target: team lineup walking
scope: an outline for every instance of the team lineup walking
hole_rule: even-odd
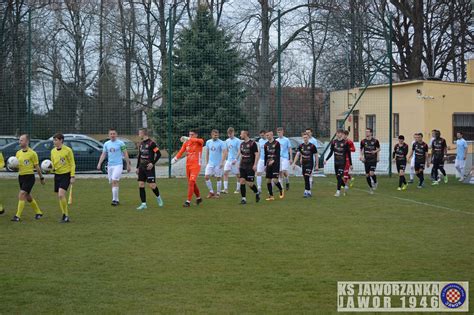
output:
[[[279,199],[283,199],[290,188],[289,171],[300,168],[304,183],[303,199],[312,197],[314,188],[313,179],[319,169],[320,157],[325,165],[332,157],[334,161],[334,173],[336,177],[336,190],[335,197],[346,196],[355,182],[352,173],[354,166],[353,154],[356,150],[354,143],[349,137],[349,130],[337,129],[335,137],[328,145],[329,151],[325,158],[322,152],[318,152],[317,141],[312,135],[312,128],[306,128],[301,135],[302,140],[293,153],[290,140],[284,136],[284,128],[276,128],[277,138],[272,130],[260,130],[258,139],[251,139],[248,130],[240,130],[240,139],[236,137],[234,127],[228,127],[226,140],[221,140],[219,131],[215,129],[211,130],[210,137],[207,141],[199,137],[197,130],[190,130],[187,136],[180,137],[182,147],[171,161],[173,165],[185,155],[186,161],[187,195],[182,207],[191,207],[194,195],[196,206],[204,202],[197,184],[203,160],[202,151],[206,148],[204,178],[208,191],[207,199],[218,199],[228,193],[230,176],[236,176],[236,186],[235,193],[241,195],[240,204],[247,205],[247,187],[255,194],[255,203],[260,202],[262,193],[262,177],[265,176],[267,192],[266,201],[275,201],[275,190]],[[54,191],[57,195],[62,216],[60,222],[70,223],[69,208],[72,203],[72,187],[75,180],[75,162],[73,150],[64,144],[64,135],[58,133],[52,136],[54,147],[51,151],[50,160],[46,159],[40,165],[37,153],[29,147],[29,136],[25,134],[19,138],[20,151],[6,162],[18,168],[19,193],[17,210],[11,221],[20,222],[26,203],[30,204],[35,214],[34,218],[38,220],[43,217],[43,213],[32,193],[35,182],[35,170],[42,184],[45,185],[44,173],[54,173]],[[433,186],[448,182],[448,177],[444,168],[448,147],[439,130],[433,130],[430,144],[423,142],[423,133],[415,133],[411,147],[406,143],[403,135],[398,136],[398,142],[394,145],[391,158],[395,164],[398,176],[397,190],[404,191],[413,180],[412,173],[418,177],[418,188],[423,188],[425,180],[424,172],[432,163],[431,182]],[[159,207],[164,207],[164,200],[160,194],[154,169],[162,154],[156,142],[149,137],[147,129],[142,128],[137,132],[140,139],[136,168],[140,205],[135,209],[142,211],[148,208],[145,185],[152,191]],[[125,143],[118,139],[117,131],[111,128],[96,167],[100,171],[103,163],[107,162],[107,179],[111,185],[112,197],[111,205],[115,207],[120,205],[119,184],[123,171],[131,172],[131,163]],[[360,143],[360,161],[363,165],[369,193],[373,195],[378,186],[377,165],[380,160],[381,145],[373,135],[373,130],[367,127],[365,137]],[[457,132],[455,168],[462,174],[467,153],[467,145],[461,132]],[[410,168],[410,182],[406,178],[407,166]],[[2,204],[0,204],[0,215],[5,212]],[[3,155],[0,155],[0,163],[4,164]],[[69,201],[66,199],[69,190]]]

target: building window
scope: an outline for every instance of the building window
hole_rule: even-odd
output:
[[[474,113],[454,113],[453,116],[453,141],[456,141],[456,133],[458,132],[462,132],[463,136],[466,141],[474,141]]]
[[[399,115],[398,113],[394,113],[393,116],[393,137],[397,139],[400,134],[399,130]]]
[[[369,128],[373,130],[373,135],[375,138],[376,134],[376,115],[366,115],[366,128],[369,129]]]
[[[336,129],[344,129],[344,119],[339,119],[337,120],[336,121]]]

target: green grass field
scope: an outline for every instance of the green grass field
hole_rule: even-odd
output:
[[[252,192],[246,206],[238,205],[239,197],[231,194],[219,200],[205,200],[201,207],[182,208],[186,185],[185,180],[158,180],[166,206],[158,209],[148,189],[149,209],[139,213],[135,209],[139,202],[136,180],[122,180],[120,193],[122,206],[115,208],[110,206],[110,188],[105,180],[88,180],[79,178],[74,188],[74,201],[70,224],[59,224],[60,211],[52,190],[52,179],[43,187],[37,183],[33,192],[45,213],[43,220],[35,221],[30,206],[26,206],[21,223],[9,222],[16,208],[17,181],[13,180],[0,180],[1,197],[8,212],[0,218],[1,239],[0,246],[0,314],[74,313],[332,313],[336,312],[336,282],[354,280],[410,280],[415,281],[474,280],[474,187],[452,181],[448,184],[417,190],[412,184],[406,192],[395,191],[398,179],[381,178],[376,195],[367,195],[365,178],[357,177],[355,187],[347,197],[334,198],[335,180],[332,176],[326,179],[316,179],[312,200],[302,199],[302,179],[292,179],[292,186],[285,199],[255,204]],[[200,177],[201,191],[207,192]]]

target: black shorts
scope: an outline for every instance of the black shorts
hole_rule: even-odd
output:
[[[154,166],[151,170],[147,170],[146,167],[139,167],[138,170],[138,181],[143,182],[151,183],[155,183],[156,181],[155,169]]]
[[[444,156],[438,157],[434,156],[432,162],[434,167],[444,167]]]
[[[421,170],[422,172],[425,168],[425,162],[423,161],[419,162],[416,160],[415,159],[415,163],[414,168],[416,173],[417,172]]]
[[[406,166],[407,162],[406,160],[397,160],[396,162],[397,172],[400,173],[400,171],[404,171],[406,170]]]
[[[248,182],[254,182],[255,174],[255,172],[252,167],[246,167],[244,168],[240,167],[239,170],[240,178],[243,179]]]
[[[302,175],[305,176],[311,176],[314,168],[313,165],[309,164],[305,165],[304,163],[301,167],[302,169]]]
[[[30,194],[32,190],[35,183],[35,178],[34,174],[29,174],[25,175],[19,175],[18,179],[19,181],[20,190],[24,191],[29,194]]]
[[[265,170],[267,179],[279,178],[280,167],[280,163],[275,162],[271,165],[266,165],[266,169]]]
[[[344,164],[340,163],[342,164],[335,163],[337,164],[334,164],[334,168],[336,176],[338,175],[342,176],[344,175],[344,171],[346,166],[345,162]]]
[[[377,164],[377,161],[365,161],[364,166],[365,164],[365,173],[368,174],[372,171],[373,172],[375,172]]]
[[[67,191],[70,185],[71,177],[70,173],[66,173],[64,174],[55,174],[54,179],[54,192],[58,192],[60,188]]]

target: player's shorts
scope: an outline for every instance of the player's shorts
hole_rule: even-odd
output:
[[[30,194],[32,190],[35,183],[35,178],[34,174],[29,174],[25,175],[19,175],[18,178],[19,182],[20,190],[24,191],[29,194]]]
[[[344,170],[346,166],[346,163],[342,164],[335,163],[334,166],[334,168],[336,176],[341,175],[341,177],[344,173]]]
[[[58,189],[68,190],[68,189],[70,185],[71,177],[70,173],[67,173],[63,174],[55,174],[54,179],[54,192],[58,192],[60,190]]]
[[[289,164],[289,159],[285,158],[280,158],[280,171],[287,171],[289,170],[290,162]]]
[[[396,164],[397,172],[400,173],[400,171],[404,171],[406,170],[406,166],[407,162],[406,160],[396,160]]]
[[[365,167],[365,173],[368,174],[370,172],[375,172],[377,164],[377,161],[365,161],[364,165]]]
[[[186,175],[189,181],[196,181],[199,175],[200,171],[200,165],[194,166],[194,165],[192,166],[186,166]]]
[[[149,170],[145,167],[139,167],[138,170],[138,181],[141,182],[154,183],[156,182],[155,167],[154,167],[150,170]]]
[[[257,166],[257,173],[263,173],[265,170],[265,164],[264,160],[259,160]]]
[[[271,165],[267,165],[265,171],[267,180],[268,179],[278,178],[279,176],[280,171],[280,167],[279,163],[276,163],[276,162]]]
[[[233,165],[231,161],[226,161],[224,167],[224,172],[226,172],[230,171],[232,174],[237,175],[238,175],[239,169],[239,163],[238,161]]]
[[[351,165],[347,159],[346,161],[344,171],[344,178],[349,178],[350,174],[348,173],[350,173],[350,169]]]
[[[209,176],[222,177],[223,171],[220,165],[216,166],[208,164],[207,165],[205,169],[205,176]]]
[[[434,156],[432,161],[433,165],[433,166],[440,167],[444,167],[444,156],[438,157]]]
[[[301,164],[302,174],[304,176],[311,176],[314,168],[314,166],[310,164],[303,164],[302,166]]]
[[[108,169],[108,179],[110,184],[113,181],[119,181],[122,175],[123,167],[123,165],[116,165],[110,166],[109,164]]]
[[[240,178],[243,179],[248,182],[253,182],[255,177],[255,172],[252,167],[248,167],[242,168],[242,166],[239,170]]]
[[[416,172],[421,171],[423,171],[425,169],[425,165],[424,161],[419,161],[421,162],[415,161],[415,163],[414,168]]]

